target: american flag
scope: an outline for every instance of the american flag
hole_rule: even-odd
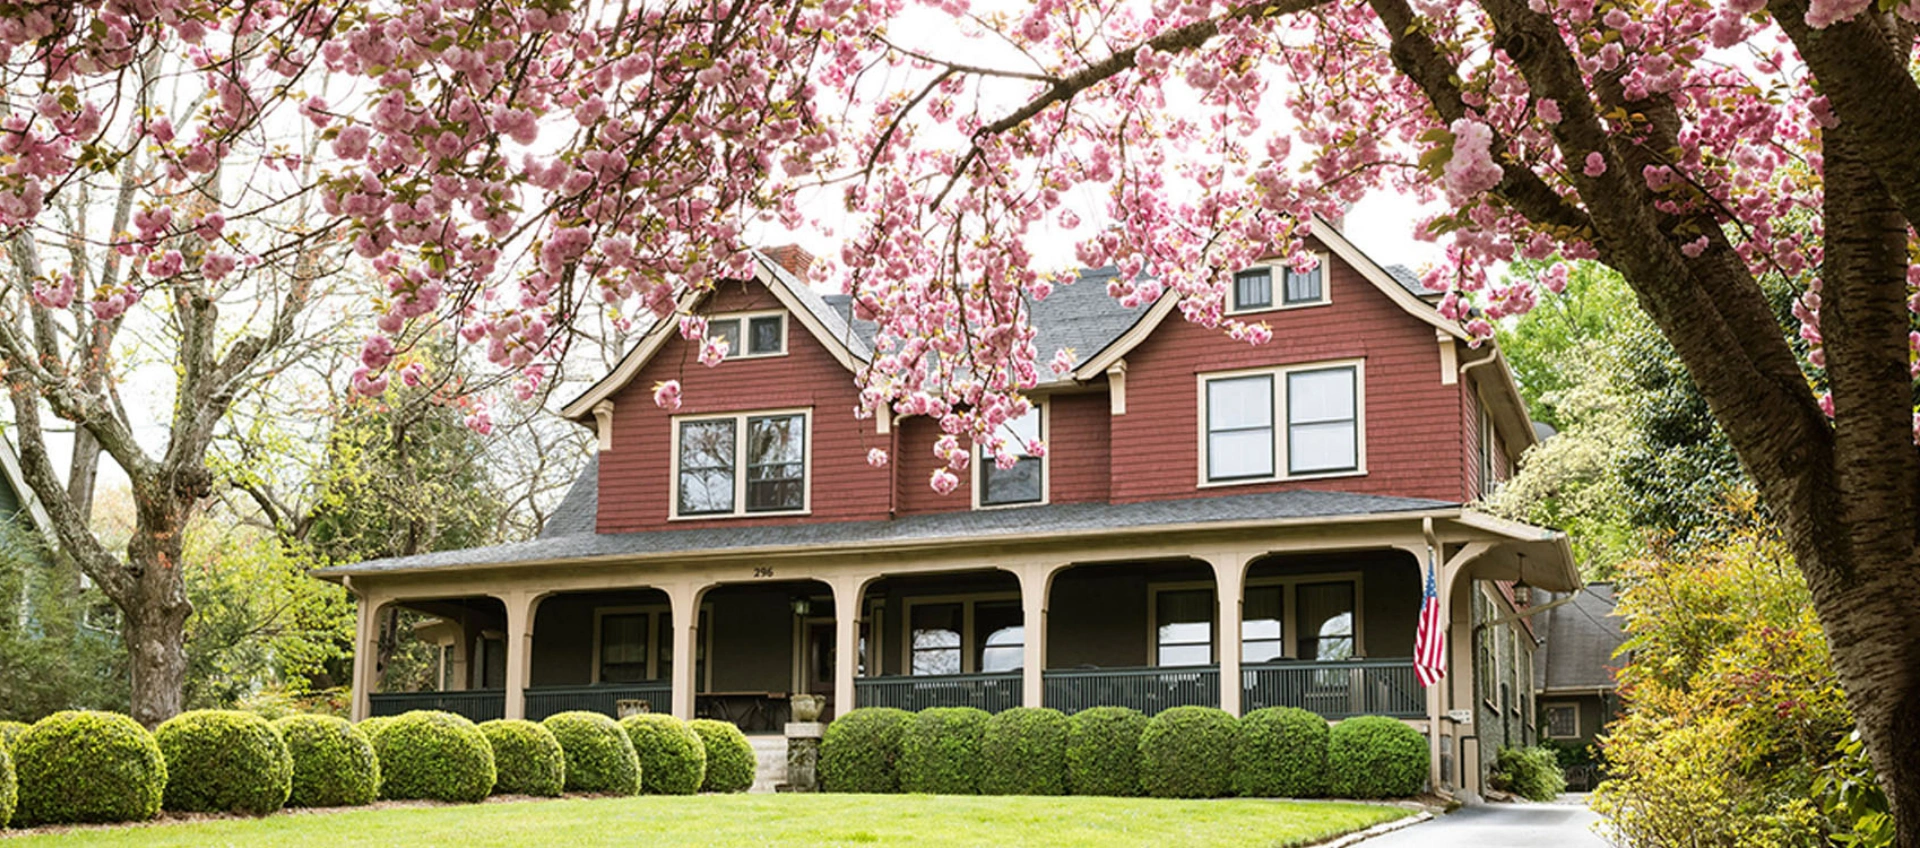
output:
[[[1417,678],[1423,687],[1431,687],[1440,681],[1446,674],[1445,640],[1441,620],[1441,602],[1437,592],[1434,566],[1430,558],[1416,636],[1414,664]]]

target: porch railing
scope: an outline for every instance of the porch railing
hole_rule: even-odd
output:
[[[972,706],[994,713],[1022,705],[1022,677],[1019,672],[1007,673],[952,675],[909,675],[859,678],[855,681],[857,705],[861,707],[892,707],[913,711],[934,707]]]
[[[1045,705],[1069,713],[1100,706],[1127,706],[1151,715],[1171,707],[1188,705],[1219,706],[1219,672],[1216,666],[1195,666],[1045,670],[1043,674]]]
[[[1243,666],[1244,687],[1243,708],[1249,710],[1275,706],[1302,707],[1331,720],[1360,715],[1381,715],[1416,718],[1425,714],[1425,694],[1418,684],[1410,658],[1335,661],[1299,661],[1250,664]]]
[[[584,710],[617,717],[618,702],[622,700],[646,701],[650,711],[663,713],[671,711],[671,688],[667,680],[632,684],[600,684],[577,686],[529,687],[525,693],[525,711],[527,720],[540,721],[556,713]]]
[[[505,694],[501,689],[396,693],[374,693],[370,695],[370,716],[393,716],[415,710],[435,710],[455,713],[476,722],[504,718]]]

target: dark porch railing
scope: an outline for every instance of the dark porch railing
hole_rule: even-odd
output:
[[[370,716],[393,716],[415,710],[435,710],[455,713],[476,722],[504,718],[505,695],[502,689],[483,689],[458,691],[391,693],[371,693],[370,698]]]
[[[1250,664],[1243,666],[1244,687],[1243,708],[1249,710],[1275,706],[1301,707],[1332,720],[1361,715],[1382,715],[1398,717],[1419,717],[1425,715],[1425,695],[1418,682],[1410,659],[1333,661],[1300,661]]]
[[[861,707],[891,707],[914,711],[932,707],[972,706],[994,713],[1022,705],[1022,677],[1019,672],[1007,673],[952,675],[914,675],[859,678],[855,680],[857,705]]]
[[[629,684],[599,684],[580,686],[529,687],[525,694],[525,713],[528,720],[540,721],[556,713],[584,710],[617,717],[618,702],[622,700],[646,701],[649,711],[665,713],[671,710],[671,686],[666,680]]]
[[[1100,706],[1127,706],[1151,715],[1171,707],[1188,705],[1219,706],[1219,672],[1216,666],[1193,666],[1046,670],[1043,674],[1045,705],[1069,713]]]

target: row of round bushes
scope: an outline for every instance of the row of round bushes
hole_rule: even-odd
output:
[[[1228,796],[1389,798],[1417,794],[1427,783],[1430,750],[1423,735],[1399,720],[1375,716],[1348,719],[1332,726],[1315,713],[1288,707],[1260,709],[1239,720],[1217,708],[1183,705],[1151,717],[1123,706],[1094,708],[1068,716],[1054,709],[1021,707],[991,715],[975,708],[931,708],[916,714],[892,708],[857,708],[828,725],[819,767],[824,789],[834,792],[1134,796],[1197,798]]]
[[[595,712],[561,713],[544,721],[498,720],[477,725],[449,712],[420,711],[353,724],[328,716],[294,715],[272,722],[248,712],[207,710],[180,714],[149,733],[128,717],[110,712],[58,712],[33,725],[0,721],[0,826],[147,820],[165,811],[268,814],[285,807],[363,806],[379,798],[477,802],[492,794],[559,795],[566,791],[621,795],[745,791],[753,781],[756,757],[744,735],[730,723],[706,720],[684,722],[667,715],[639,715],[619,722]]]

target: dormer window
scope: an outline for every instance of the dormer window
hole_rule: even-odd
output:
[[[725,339],[728,346],[727,359],[748,358],[785,355],[786,349],[786,317],[782,312],[711,316],[708,321],[708,338]]]
[[[1329,303],[1325,282],[1326,258],[1321,256],[1319,263],[1310,270],[1300,271],[1286,264],[1256,266],[1236,273],[1231,294],[1230,313],[1246,313],[1317,305]]]

